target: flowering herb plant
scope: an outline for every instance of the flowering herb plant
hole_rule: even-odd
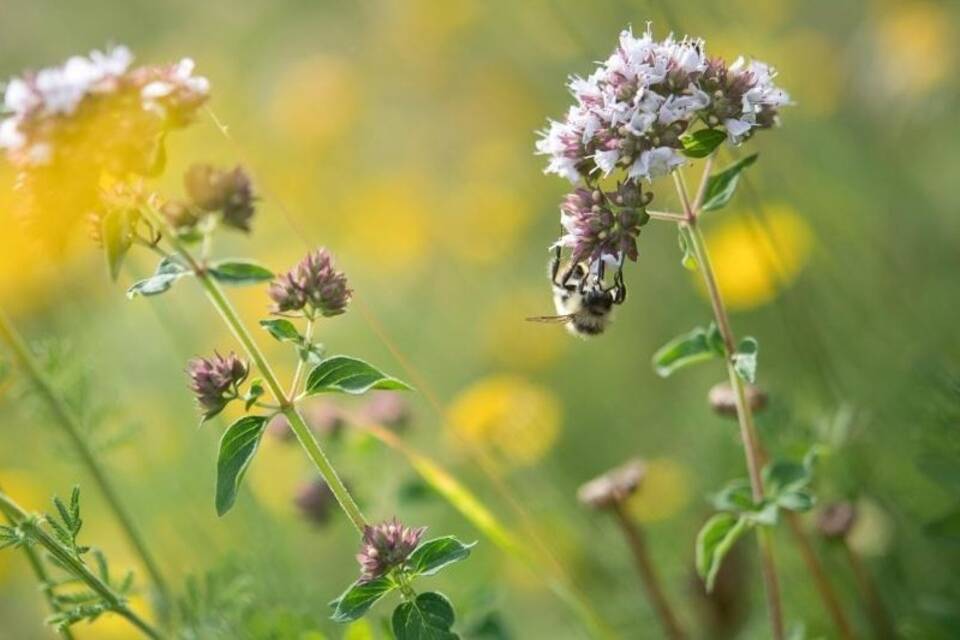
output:
[[[537,152],[548,157],[546,172],[568,179],[575,187],[560,205],[563,234],[552,249],[569,251],[569,262],[562,283],[568,296],[577,291],[587,300],[590,291],[610,291],[605,281],[605,266],[615,265],[614,288],[622,288],[624,263],[638,260],[637,240],[644,225],[652,219],[677,225],[683,265],[701,274],[711,301],[714,321],[674,338],[653,356],[654,369],[663,378],[691,364],[718,358],[725,362],[746,458],[749,480],[734,482],[718,494],[715,504],[721,511],[706,523],[697,539],[696,568],[710,591],[725,555],[746,531],[757,530],[773,638],[784,637],[779,587],[768,529],[776,524],[780,511],[801,512],[810,509],[815,501],[809,490],[814,455],[802,463],[777,459],[763,467],[765,455],[758,440],[748,396],[756,379],[759,345],[753,336],[736,341],[699,225],[703,215],[724,208],[733,198],[742,174],[757,161],[757,154],[742,157],[721,171],[713,172],[714,158],[723,143],[737,147],[778,123],[781,108],[790,104],[789,95],[776,84],[776,70],[762,62],[740,58],[732,63],[707,56],[704,40],[688,38],[656,40],[649,26],[640,36],[624,30],[615,51],[587,78],[573,77],[568,85],[575,101],[562,120],[551,121],[536,144]],[[666,175],[672,178],[682,206],[681,213],[650,210],[655,195],[645,188]],[[688,191],[682,170],[685,165],[703,159],[703,178],[693,195]],[[580,282],[567,285],[571,275]],[[613,189],[603,186],[616,179]]]

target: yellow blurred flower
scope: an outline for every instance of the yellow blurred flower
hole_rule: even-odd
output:
[[[350,624],[346,629],[343,635],[343,640],[375,640],[376,636],[374,632],[373,627],[367,619],[361,619]]]
[[[552,313],[552,303],[548,292],[541,291],[514,291],[504,296],[490,311],[484,321],[484,344],[491,360],[498,364],[512,369],[529,370],[540,370],[556,361],[570,343],[568,334],[558,328],[524,321],[524,316]]]
[[[358,84],[355,79],[359,74],[342,59],[327,55],[317,55],[300,61],[282,70],[275,86],[270,107],[270,119],[273,127],[288,138],[299,143],[324,142],[348,132],[352,123],[356,121],[361,103]]]
[[[726,302],[731,308],[744,309],[760,306],[773,300],[780,290],[795,280],[809,259],[813,244],[813,233],[806,221],[786,205],[766,207],[765,213],[759,218],[741,216],[727,217],[717,226],[708,230],[706,238],[719,286]]]
[[[646,471],[639,489],[629,500],[627,504],[629,510],[640,522],[654,522],[666,520],[674,516],[689,503],[691,492],[691,474],[689,469],[678,461],[667,458],[657,458],[646,462]]]
[[[429,191],[421,187],[422,181],[412,177],[397,177],[359,186],[353,190],[351,199],[343,204],[345,232],[342,244],[347,251],[366,258],[363,263],[367,269],[393,273],[399,270],[415,270],[427,256],[429,219],[427,211],[429,206],[422,195]]]
[[[116,613],[107,613],[91,623],[82,623],[72,626],[71,630],[76,640],[140,640],[144,635],[126,619]],[[149,623],[154,623],[146,599],[141,596],[134,596],[128,599],[130,609]]]
[[[494,184],[477,184],[465,185],[454,194],[445,214],[450,219],[441,227],[449,232],[445,239],[459,257],[466,261],[481,264],[490,264],[513,251],[531,219],[530,206],[513,193]]]
[[[929,91],[941,81],[953,67],[956,46],[951,29],[953,21],[946,7],[930,2],[895,2],[886,5],[876,27],[876,55],[871,59],[871,63],[877,65],[882,75],[881,79],[891,93],[905,94]]]
[[[262,443],[256,459],[250,466],[247,484],[260,504],[281,516],[292,517],[296,514],[294,499],[301,484],[312,477],[312,470],[307,468],[302,451],[296,443],[282,442],[267,436]]]
[[[561,414],[560,403],[551,392],[519,376],[502,374],[490,376],[475,383],[463,391],[455,398],[448,411],[449,429],[472,445],[485,447],[500,454],[506,463],[521,466],[533,464],[544,456],[554,444],[559,434]]]

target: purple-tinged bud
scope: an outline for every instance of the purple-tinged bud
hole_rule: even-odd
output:
[[[819,511],[816,525],[817,529],[822,536],[829,539],[837,540],[845,538],[852,528],[856,520],[856,510],[853,504],[847,501],[840,501],[828,505]]]
[[[361,583],[375,579],[404,564],[419,543],[427,527],[414,528],[406,527],[395,518],[377,525],[365,527],[360,551],[356,556],[361,568]]]
[[[195,395],[202,411],[204,420],[211,418],[221,412],[228,403],[239,396],[238,386],[246,379],[249,372],[247,365],[232,352],[225,357],[215,353],[213,358],[195,357],[188,362],[187,371],[190,381],[189,388]]]
[[[409,425],[411,414],[409,403],[397,393],[384,391],[373,393],[368,401],[362,409],[362,416],[371,422],[391,428],[397,431],[402,431]]]
[[[578,500],[585,506],[600,510],[607,509],[623,502],[633,494],[639,488],[646,471],[646,466],[642,460],[635,458],[620,466],[611,470],[581,486],[578,492]]]
[[[605,194],[582,188],[568,194],[561,205],[561,221],[566,233],[559,241],[559,245],[572,248],[572,261],[590,260],[595,261],[607,255],[618,259],[622,254],[634,261],[638,258],[637,239],[642,227],[650,219],[644,208],[651,200],[650,194],[643,194],[639,184],[629,181],[618,186],[617,191]]]
[[[708,400],[711,407],[719,416],[737,418],[736,394],[728,382],[720,382],[712,387],[708,393]],[[745,384],[747,402],[753,412],[760,412],[767,406],[768,398],[766,392],[754,385]]]
[[[170,225],[179,230],[184,230],[193,228],[199,220],[195,212],[187,203],[176,200],[172,200],[164,203],[160,210]]]
[[[184,175],[184,185],[186,192],[192,203],[202,210],[209,212],[221,211],[223,224],[246,232],[250,232],[250,220],[254,214],[254,203],[256,199],[250,178],[243,168],[238,166],[229,171],[206,164],[193,164]]]
[[[329,521],[332,510],[336,507],[336,498],[326,482],[318,478],[303,485],[299,490],[294,500],[296,506],[304,518],[317,525],[324,525]]]
[[[301,311],[308,307],[307,314],[312,315],[334,316],[344,313],[353,292],[347,285],[347,279],[344,273],[335,270],[332,256],[324,247],[310,253],[290,271],[281,275],[271,283],[269,294],[275,303],[273,311],[280,314]]]

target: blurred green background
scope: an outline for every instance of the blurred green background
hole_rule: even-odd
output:
[[[574,497],[579,484],[634,455],[649,461],[647,480],[634,504],[672,599],[688,626],[699,629],[692,563],[695,532],[710,510],[705,495],[744,472],[734,423],[710,414],[704,394],[724,373],[713,363],[661,380],[651,371],[650,354],[667,339],[709,319],[708,304],[693,275],[681,268],[674,230],[654,223],[643,232],[640,261],[626,272],[630,296],[607,335],[585,342],[522,318],[553,311],[544,267],[557,229],[557,206],[568,185],[540,173],[544,162],[532,154],[535,131],[567,109],[566,75],[589,73],[626,25],[703,36],[710,54],[755,56],[774,65],[797,104],[783,113],[783,127],[747,143],[762,156],[732,206],[704,223],[737,332],[756,336],[762,345],[760,379],[773,401],[760,419],[763,441],[772,451],[799,455],[813,440],[835,445],[818,478],[820,500],[855,499],[862,513],[851,542],[863,557],[903,635],[915,638],[952,638],[960,635],[960,339],[957,333],[960,200],[957,196],[958,6],[952,2],[736,0],[720,3],[422,0],[189,2],[0,0],[0,78],[112,43],[128,44],[143,64],[193,57],[213,85],[211,108],[231,133],[228,140],[208,117],[171,138],[163,190],[177,195],[181,171],[192,162],[242,163],[254,173],[262,199],[253,236],[230,236],[218,252],[255,257],[279,271],[317,244],[333,249],[357,293],[353,311],[318,328],[329,349],[366,358],[420,387],[410,399],[415,420],[403,437],[455,472],[507,523],[518,519],[491,479],[502,481],[535,522],[540,536],[600,613],[626,638],[656,638],[659,632],[613,522],[580,509]],[[303,619],[331,639],[345,632],[328,621],[326,603],[356,576],[354,532],[338,513],[322,528],[303,521],[291,500],[313,471],[298,447],[271,439],[255,461],[238,509],[218,520],[213,509],[214,459],[223,418],[200,429],[182,371],[189,356],[237,348],[195,286],[185,283],[164,297],[126,301],[124,287],[153,268],[142,254],[113,286],[81,224],[63,256],[38,254],[10,215],[12,169],[0,167],[0,296],[22,329],[56,365],[58,382],[83,409],[126,498],[175,584],[233,558],[249,571],[265,628]],[[482,539],[471,560],[433,580],[468,617],[495,607],[515,638],[581,638],[586,632],[536,575]],[[41,406],[10,371],[0,388],[0,483],[33,509],[47,509],[50,495],[88,484]],[[327,444],[371,519],[394,516],[469,540],[480,535],[441,499],[418,491],[406,461],[361,434],[350,434]],[[0,639],[46,638],[43,603],[19,554],[0,552]],[[834,634],[787,534],[777,539],[788,623],[804,623],[812,638]],[[120,566],[134,562],[92,487],[86,493],[86,542],[105,547]],[[745,545],[739,578],[754,606],[738,637],[767,637],[754,547]],[[870,629],[851,571],[838,549],[817,546],[860,631]],[[250,326],[267,313],[263,289],[232,291]],[[123,623],[107,618],[77,634],[92,639],[132,638]],[[656,185],[656,208],[677,209],[668,180]],[[293,365],[285,348],[263,341],[285,376]],[[495,461],[492,472],[477,465],[477,446]]]

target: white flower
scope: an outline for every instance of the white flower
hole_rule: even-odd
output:
[[[15,118],[8,118],[0,122],[0,148],[13,149],[17,149],[26,144],[26,137],[19,131],[18,122]]]
[[[628,178],[652,179],[666,175],[675,168],[685,163],[685,157],[675,149],[668,147],[658,147],[641,153],[628,170]]]

